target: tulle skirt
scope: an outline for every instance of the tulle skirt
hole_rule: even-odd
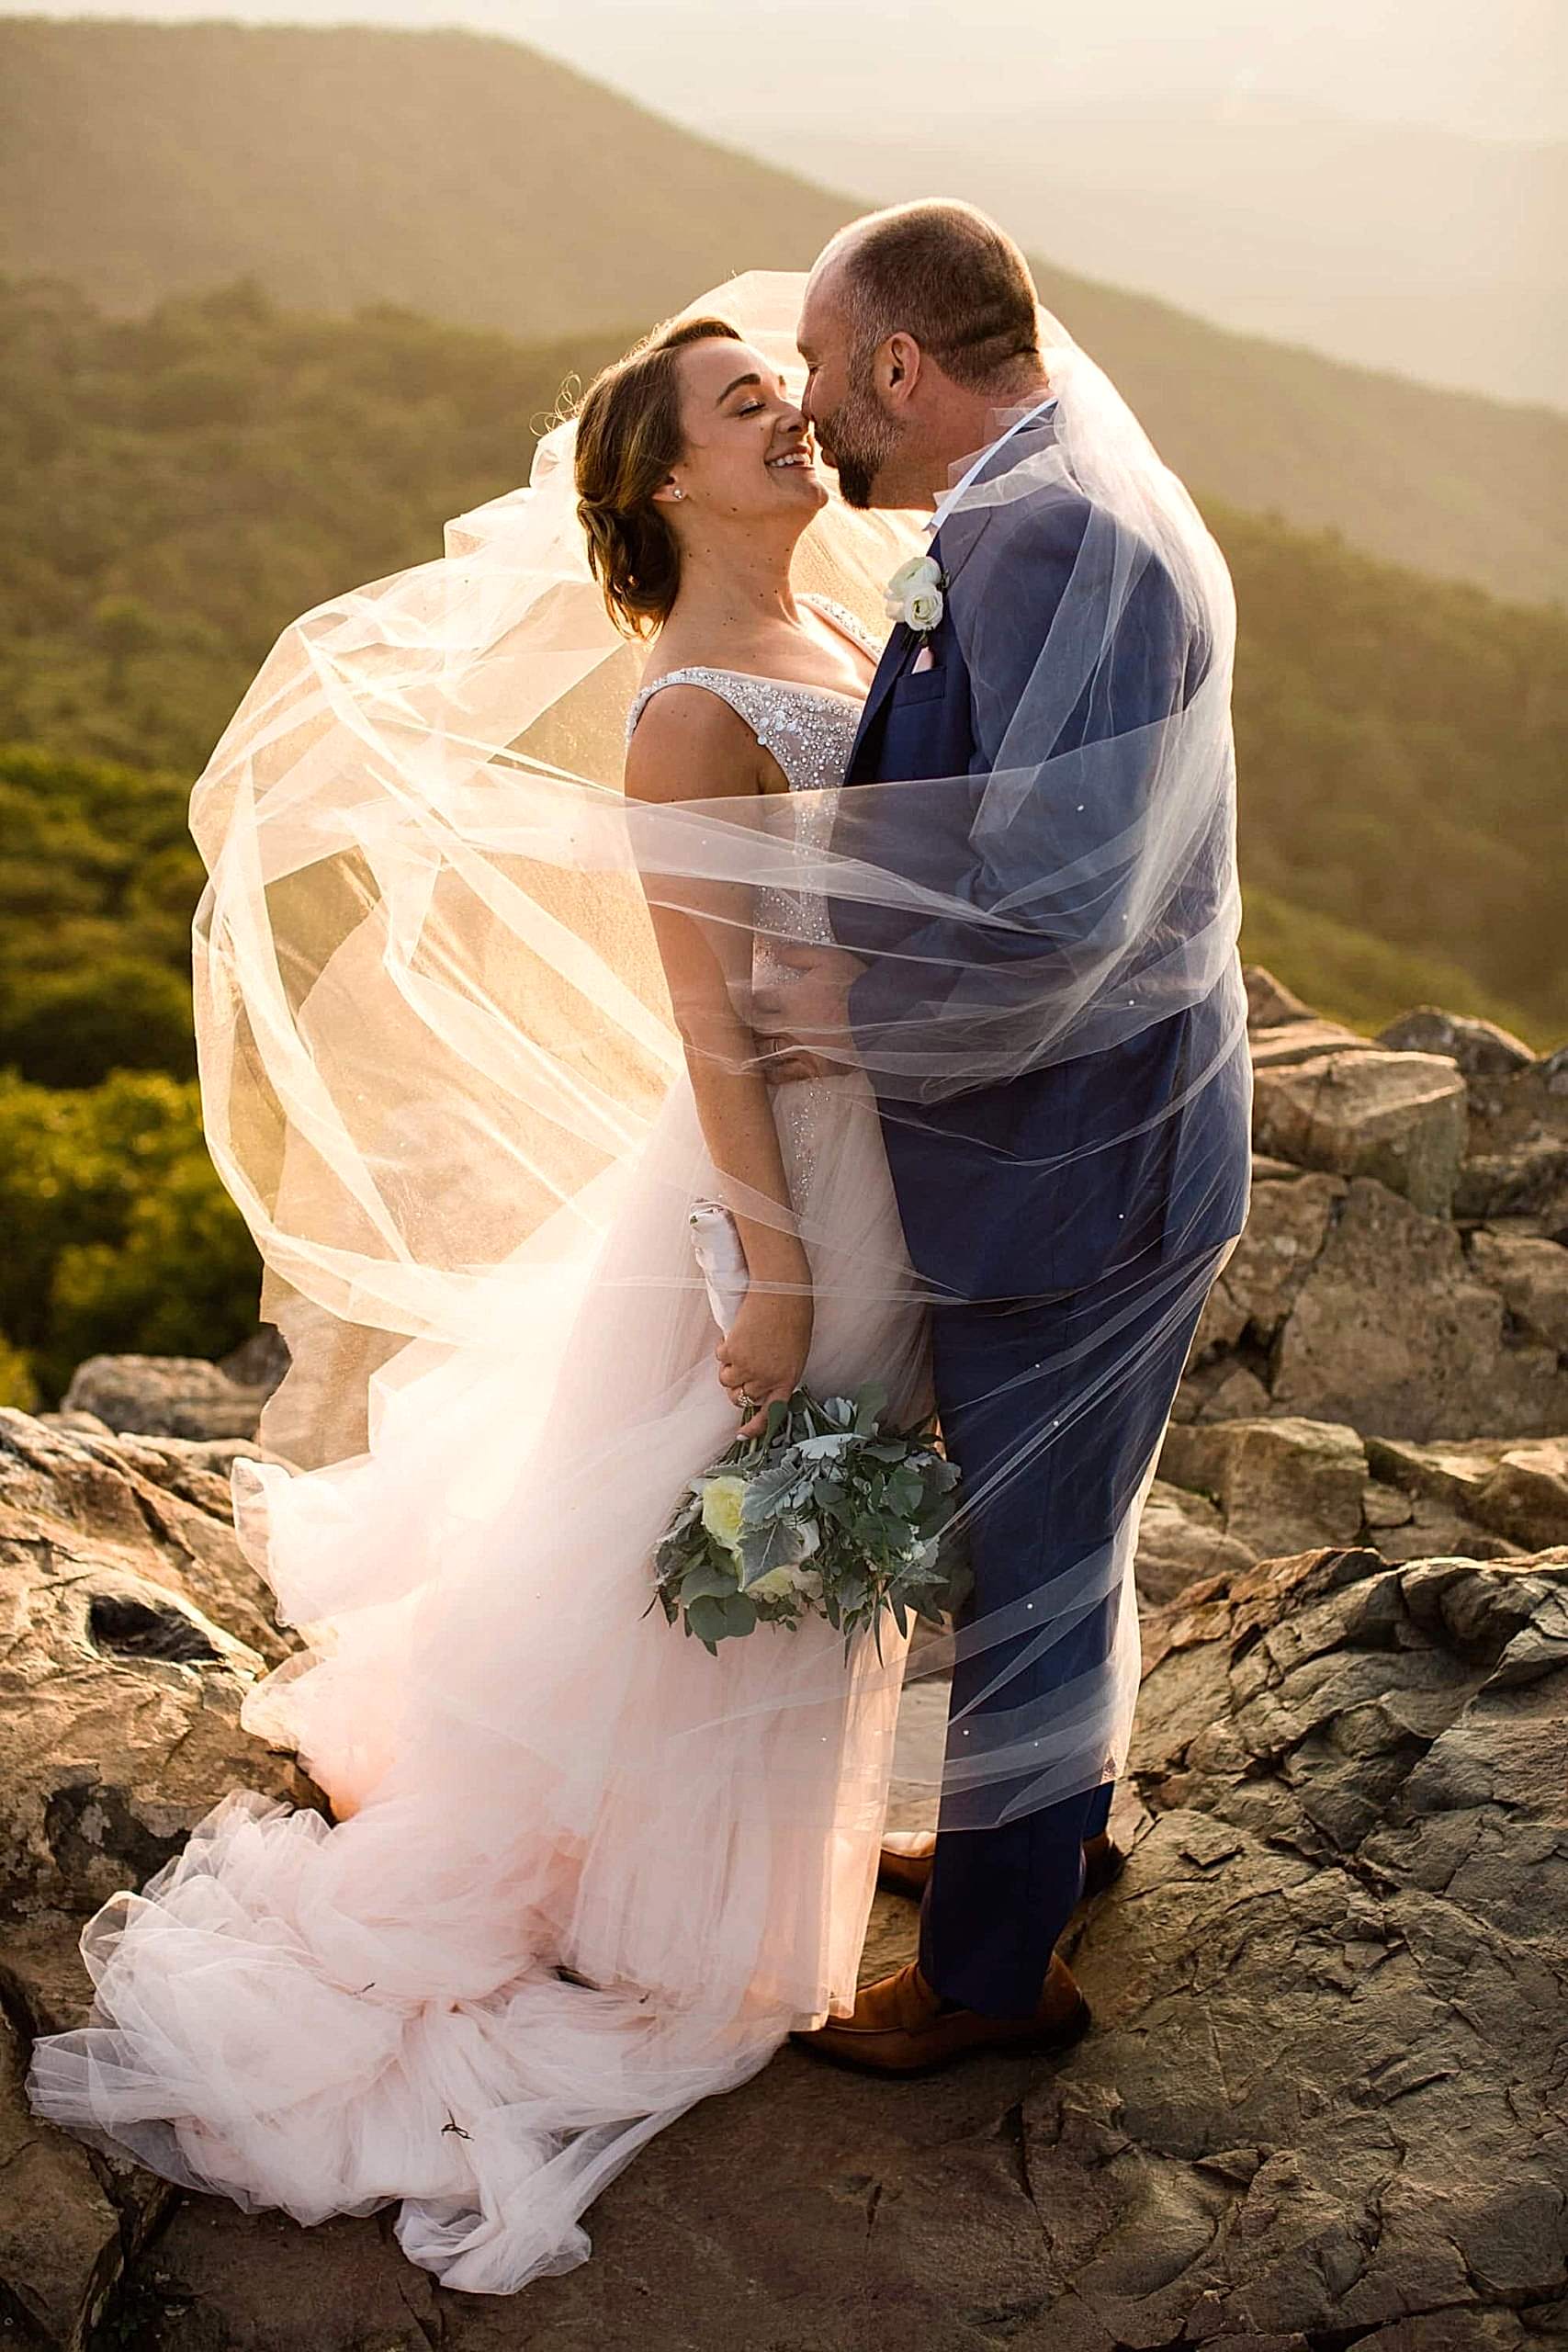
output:
[[[690,1257],[687,1207],[716,1181],[683,1081],[585,1238],[576,1278],[499,1287],[491,1344],[404,1347],[378,1379],[368,1449],[349,1461],[294,1475],[276,1464],[236,1464],[236,1527],[309,1645],[249,1694],[246,1726],[297,1749],[331,1798],[335,1820],[242,1790],[229,1792],[142,1891],[112,1897],[82,1932],[97,1992],[91,2024],[37,2043],[28,2086],[35,2110],[186,2186],[312,2222],[395,2202],[403,2250],[453,2289],[503,2294],[588,2257],[584,2210],[648,2139],[697,2101],[753,2075],[790,2030],[851,2009],[887,1798],[904,1646],[891,1625],[844,1665],[841,1638],[818,1618],[704,1649],[649,1608],[651,1550],[685,1482],[723,1452],[736,1425],[712,1361],[716,1332]],[[779,1089],[779,1122],[795,1199],[805,1204],[818,1306],[807,1381],[822,1395],[876,1380],[906,1419],[929,1408],[927,1349],[869,1090],[857,1076]]]

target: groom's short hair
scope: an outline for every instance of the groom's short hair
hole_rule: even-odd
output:
[[[1025,256],[1007,232],[977,209],[956,199],[928,199],[883,209],[852,221],[831,241],[822,259],[837,263],[857,345],[867,352],[898,331],[909,334],[949,377],[971,389],[987,390],[1027,361],[1039,362],[1038,297]]]

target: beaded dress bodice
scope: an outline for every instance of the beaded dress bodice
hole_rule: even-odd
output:
[[[669,673],[637,693],[627,717],[628,741],[645,706],[660,689],[676,684],[697,684],[726,701],[775,760],[792,792],[818,796],[798,809],[794,839],[803,859],[826,845],[833,814],[832,793],[842,784],[863,707],[863,695],[725,669],[694,665]],[[820,894],[764,888],[758,892],[755,978],[762,980],[774,965],[773,938],[830,943],[833,933]],[[846,634],[874,656],[879,649],[856,617],[844,607],[822,597],[809,599]]]
[[[803,863],[829,842],[837,789],[843,784],[865,697],[833,689],[695,664],[669,673],[637,693],[627,717],[627,741],[649,700],[665,686],[698,684],[729,704],[780,767],[792,795],[810,795],[797,808],[793,842]],[[752,983],[764,986],[783,975],[777,941],[831,944],[833,935],[825,899],[818,891],[762,887],[756,893]],[[799,1161],[809,1162],[818,1126],[822,1084],[805,1080],[778,1089]],[[870,655],[877,654],[877,645],[852,613],[826,598],[809,599]]]

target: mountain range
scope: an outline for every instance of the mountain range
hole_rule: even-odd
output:
[[[861,203],[682,129],[519,43],[463,33],[9,18],[0,26],[0,269],[67,279],[111,313],[135,317],[161,300],[251,277],[277,302],[332,316],[389,301],[462,326],[496,328],[525,343],[630,334],[740,269],[802,266]],[[1036,263],[1043,298],[1120,385],[1194,493],[1341,535],[1373,554],[1530,601],[1568,595],[1568,416],[1435,389],[1215,326],[1166,303],[1064,272],[1045,255]]]
[[[1357,122],[1320,110],[1247,99],[1064,110],[1024,96],[1010,112],[970,122],[961,109],[918,127],[895,115],[852,128],[809,116],[766,118],[757,126],[761,153],[874,202],[902,201],[937,187],[964,189],[1031,248],[1053,254],[1087,276],[1154,294],[1238,332],[1299,344],[1355,364],[1511,400],[1568,407],[1568,144],[1482,140],[1423,125]]]

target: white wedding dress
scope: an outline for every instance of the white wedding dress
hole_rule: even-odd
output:
[[[113,1897],[82,1935],[98,1992],[90,2026],[38,2041],[28,2083],[36,2111],[186,2185],[310,2222],[396,2201],[401,2247],[452,2289],[503,2294],[588,2258],[584,2209],[649,2139],[695,2102],[755,2074],[790,2030],[852,2008],[887,1796],[904,1646],[885,1621],[883,1670],[818,1619],[705,1649],[649,1609],[651,1549],[685,1483],[725,1450],[736,1425],[714,1366],[715,1327],[691,1262],[687,1206],[716,1185],[687,1082],[677,1082],[553,1323],[484,1351],[404,1347],[382,1381],[367,1453],[296,1475],[273,1463],[236,1464],[237,1527],[311,1645],[252,1692],[244,1723],[298,1748],[333,1799],[336,1822],[241,1789],[225,1796],[142,1892]],[[859,1072],[779,1088],[775,1101],[793,1197],[809,1229],[818,1309],[806,1380],[821,1396],[877,1380],[901,1419],[929,1408],[926,1344],[868,1085]],[[813,823],[828,818],[860,715],[852,696],[721,672],[676,673],[724,696],[774,755]],[[829,934],[808,904],[790,927]]]

